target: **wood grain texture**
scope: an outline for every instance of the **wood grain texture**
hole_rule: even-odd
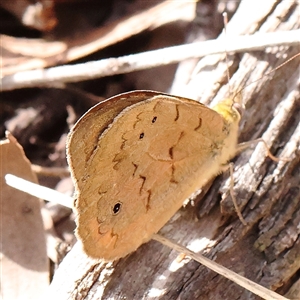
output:
[[[297,293],[299,265],[300,174],[300,126],[299,58],[294,60],[268,76],[261,77],[293,55],[299,52],[299,47],[279,48],[262,51],[230,56],[231,85],[234,91],[260,78],[243,90],[243,101],[247,108],[240,127],[240,142],[263,136],[274,155],[290,158],[289,162],[274,163],[267,157],[264,147],[259,144],[254,151],[250,149],[242,153],[235,161],[235,183],[234,190],[243,214],[250,226],[244,227],[232,211],[231,199],[228,195],[228,174],[223,175],[215,181],[205,198],[195,200],[196,206],[189,205],[178,212],[164,227],[160,233],[197,252],[205,253],[208,257],[250,279],[282,294],[289,292],[290,299],[300,299]],[[253,295],[188,258],[177,262],[178,253],[161,245],[154,241],[150,241],[128,257],[108,264],[91,260],[81,253],[79,247],[75,247],[64,260],[54,278],[49,296],[59,295],[61,299],[224,299],[259,299]],[[244,0],[241,9],[237,11],[229,25],[228,34],[250,34],[259,31],[291,30],[299,27],[299,5],[294,1],[272,1],[256,2]],[[216,102],[228,95],[228,87],[221,87],[226,81],[226,66],[223,62],[224,57],[215,56],[202,59],[189,82],[182,81],[178,88],[170,91],[174,94],[179,94],[208,104],[212,98]],[[220,189],[222,193],[222,206],[224,213],[220,213]],[[180,82],[180,73],[176,74],[176,82]],[[263,2],[264,9],[258,9]]]

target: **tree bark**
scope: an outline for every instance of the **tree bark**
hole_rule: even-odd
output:
[[[187,247],[196,252],[201,253],[232,270],[254,281],[291,299],[300,299],[300,281],[299,277],[300,263],[300,163],[299,159],[300,151],[300,80],[299,57],[267,76],[264,75],[300,51],[300,47],[277,47],[263,51],[259,51],[242,55],[229,54],[230,85],[234,94],[242,88],[242,100],[246,107],[240,128],[240,142],[252,140],[261,137],[265,140],[274,155],[290,159],[277,163],[268,158],[266,150],[262,143],[241,153],[234,161],[234,190],[240,209],[248,225],[244,226],[235,213],[229,193],[229,176],[227,171],[216,179],[205,196],[197,197],[179,212],[160,230],[161,234]],[[55,275],[48,294],[50,299],[141,299],[261,299],[187,257],[179,259],[179,253],[162,245],[155,241],[142,245],[135,253],[112,263],[94,261],[83,254],[79,245],[74,247],[61,264]],[[239,8],[228,25],[228,32],[224,42],[224,48],[234,35],[255,33],[257,31],[282,31],[300,28],[300,8],[296,1],[260,1],[246,0],[241,3]],[[177,85],[172,88],[172,93],[192,98],[207,104],[229,96],[226,75],[226,65],[223,55],[213,55],[201,60],[192,76],[181,75],[180,68],[176,76]]]

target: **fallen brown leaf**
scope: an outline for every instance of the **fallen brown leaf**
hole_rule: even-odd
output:
[[[46,249],[46,242],[42,217],[41,214],[41,203],[39,199],[10,187],[6,185],[4,177],[8,172],[33,182],[37,182],[37,178],[31,170],[31,166],[29,161],[26,157],[22,148],[15,138],[9,133],[7,133],[7,139],[0,142],[1,178],[1,195],[0,199],[1,203],[0,210],[1,220],[0,225],[1,239],[0,243],[1,247],[1,292],[3,300],[26,299],[40,299],[49,283],[49,274],[48,261]]]

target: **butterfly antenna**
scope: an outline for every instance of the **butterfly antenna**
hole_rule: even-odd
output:
[[[287,64],[294,59],[299,56],[300,56],[300,52],[296,54],[278,66],[265,74],[261,77],[253,81],[247,85],[241,88],[237,93],[238,94],[247,87],[252,84],[259,81],[266,76],[267,76],[276,71],[282,67]]]
[[[230,79],[229,66],[228,68],[229,62],[228,58],[227,45],[227,33],[228,17],[227,12],[223,12],[224,31],[225,41],[225,51],[226,69],[227,77],[229,93],[230,97],[232,96],[232,92],[230,84]]]

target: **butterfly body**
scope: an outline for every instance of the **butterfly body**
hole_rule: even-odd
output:
[[[124,256],[135,250],[143,243],[147,242],[175,213],[189,196],[220,172],[221,168],[235,155],[240,117],[231,100],[226,100],[215,107],[211,109],[196,101],[151,91],[135,91],[113,97],[93,107],[79,120],[70,133],[68,147],[68,158],[75,184],[77,196],[76,207],[78,213],[77,224],[77,235],[81,241],[85,252],[92,257],[113,260]]]

